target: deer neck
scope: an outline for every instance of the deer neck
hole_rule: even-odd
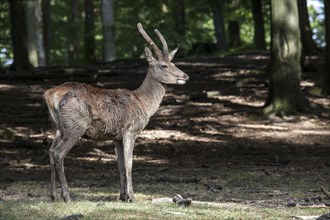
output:
[[[136,94],[140,97],[141,101],[145,104],[145,107],[149,116],[151,117],[158,109],[163,98],[166,92],[166,84],[161,83],[152,77],[150,68],[149,70],[148,68],[148,72],[146,77],[140,87],[136,90],[135,89]]]

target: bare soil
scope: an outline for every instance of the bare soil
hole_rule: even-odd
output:
[[[216,202],[235,202],[266,206],[311,206],[328,204],[329,202],[320,190],[320,185],[330,189],[330,165],[329,96],[318,95],[316,84],[321,76],[317,69],[321,61],[317,59],[310,59],[303,73],[302,88],[305,95],[315,107],[314,114],[265,118],[259,114],[267,95],[267,68],[270,57],[263,55],[243,54],[221,58],[187,59],[177,60],[176,64],[191,77],[189,82],[184,86],[170,85],[161,106],[137,141],[134,154],[133,181],[138,198],[173,197],[176,193],[196,200]],[[124,61],[120,60],[113,63],[71,68],[57,67],[37,70],[33,73],[0,73],[0,128],[14,135],[0,142],[1,164],[0,189],[0,200],[8,201],[39,200],[50,200],[47,196],[50,180],[48,152],[53,136],[42,94],[46,89],[67,81],[80,81],[106,88],[123,88],[134,89],[138,87],[146,74],[147,66],[146,62],[139,60]],[[96,142],[82,140],[69,153],[65,162],[66,174],[70,188],[75,200],[116,200],[119,187],[119,178],[113,144],[111,140],[106,142]],[[14,186],[21,185],[23,189],[16,190]],[[104,191],[107,196],[97,194]]]

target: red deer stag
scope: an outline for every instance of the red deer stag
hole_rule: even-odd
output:
[[[161,33],[155,28],[155,32],[164,47],[162,52],[144,30],[140,22],[137,26],[138,30],[147,42],[153,49],[156,56],[154,57],[151,51],[148,47],[144,47],[144,55],[149,64],[147,75],[140,87],[133,91],[125,89],[108,90],[95,87],[82,83],[72,82],[68,82],[48,90],[44,94],[44,99],[48,107],[51,119],[56,130],[53,142],[49,150],[50,158],[51,182],[51,199],[56,200],[56,187],[55,183],[56,175],[56,170],[61,183],[61,195],[65,202],[70,202],[69,190],[64,171],[64,160],[67,154],[71,149],[79,140],[83,136],[89,138],[99,140],[105,140],[112,139],[114,142],[120,175],[120,200],[131,202],[134,200],[134,195],[132,181],[132,174],[133,152],[134,144],[137,137],[146,126],[151,116],[157,111],[166,91],[166,84],[184,84],[190,77],[179,69],[171,62],[178,48],[169,53],[167,44]]]

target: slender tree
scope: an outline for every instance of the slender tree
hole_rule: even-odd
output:
[[[103,47],[104,61],[107,62],[112,61],[116,59],[115,36],[114,31],[115,31],[114,24],[113,1],[113,0],[102,0],[101,5],[102,15],[103,43]]]
[[[32,66],[28,59],[27,38],[25,9],[25,5],[24,1],[9,1],[10,5],[10,9],[11,31],[11,36],[13,47],[14,61],[12,67],[14,70],[18,71],[27,70],[31,70]]]
[[[69,3],[70,12],[68,18],[68,27],[69,27],[67,35],[68,37],[68,59],[69,65],[75,64],[77,61],[78,51],[79,35],[78,16],[78,1],[74,0],[70,0]]]
[[[43,29],[42,18],[41,5],[41,1],[37,0],[33,0],[35,1],[27,1],[26,13],[27,29],[27,40],[29,59],[31,63],[34,67],[41,66],[45,66],[45,57],[43,39]]]
[[[262,1],[260,0],[251,0],[253,18],[254,22],[254,44],[256,48],[257,49],[261,50],[265,50],[266,48],[265,36],[264,23],[262,8]]]
[[[85,62],[90,63],[95,59],[95,28],[94,9],[94,4],[93,0],[84,0],[85,21],[84,28],[84,56]]]
[[[240,28],[240,24],[241,18],[238,12],[245,2],[241,0],[228,0],[227,3],[226,11],[228,11],[227,26],[228,47],[231,48],[235,48],[241,46]]]
[[[37,0],[36,2],[35,0],[35,16],[36,32],[35,30],[36,40],[37,51],[38,61],[38,66],[45,66],[45,53],[44,48],[43,31],[42,12],[41,0]]]
[[[45,65],[48,66],[50,65],[50,58],[51,40],[51,22],[50,13],[51,15],[50,6],[50,0],[42,0],[42,14],[43,32],[43,41],[45,57]]]
[[[178,34],[184,37],[185,33],[186,20],[185,11],[185,0],[178,0],[176,1],[176,5],[175,18],[175,22],[176,30]]]
[[[240,32],[239,21],[237,20],[230,20],[228,24],[228,36],[229,40],[228,43],[228,47],[232,48],[239,47],[241,45]]]
[[[308,55],[318,53],[319,49],[315,43],[313,39],[313,35],[309,20],[309,18],[307,6],[307,0],[297,0],[298,6],[299,18],[299,22],[301,37],[301,41],[304,53],[304,54]]]
[[[298,14],[297,1],[287,0],[272,0],[271,3],[272,24],[271,39],[272,43],[271,56],[271,67],[269,91],[265,106],[264,112],[267,114],[289,114],[299,112],[305,112],[309,110],[309,103],[303,94],[300,88],[300,79],[301,75],[300,58],[301,53],[300,38],[300,34]]]
[[[325,58],[325,66],[323,74],[322,83],[322,93],[325,94],[330,94],[330,5],[329,1],[325,0],[324,2],[325,20],[326,41]]]
[[[27,1],[26,6],[26,15],[27,35],[27,42],[28,54],[29,60],[33,67],[37,67],[38,65],[38,56],[37,41],[36,28],[37,30],[36,11],[36,6],[37,2],[35,1]]]
[[[224,5],[223,1],[216,1],[214,6],[213,16],[213,20],[215,31],[215,36],[217,41],[217,45],[219,49],[225,51],[227,48],[227,42],[225,29],[224,16]]]

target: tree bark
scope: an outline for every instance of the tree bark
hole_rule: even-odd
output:
[[[279,115],[286,114],[293,114],[297,112],[305,112],[309,110],[309,103],[300,89],[300,78],[301,74],[300,61],[301,49],[299,37],[300,33],[298,16],[297,1],[287,0],[277,1],[279,0],[271,0],[272,26],[272,31],[271,38],[272,42],[270,84],[267,99],[265,105],[264,113],[269,114],[275,114]]]
[[[78,43],[79,43],[78,36],[79,38],[78,21],[78,1],[76,0],[70,0],[69,2],[70,12],[68,18],[69,27],[67,35],[68,41],[68,59],[69,65],[72,65],[77,63]]]
[[[25,2],[23,1],[9,1],[10,5],[10,9],[11,31],[11,37],[13,46],[14,60],[14,61],[11,68],[17,71],[31,70],[32,66],[30,62],[29,63],[27,44],[27,38],[25,6]]]
[[[233,21],[229,21],[228,26],[228,39],[229,37],[228,47],[233,48],[239,47],[241,45],[240,34],[239,22],[236,20],[231,20]]]
[[[38,58],[37,41],[36,28],[37,30],[36,17],[36,1],[27,1],[26,6],[26,16],[27,36],[27,42],[28,54],[29,60],[33,67],[37,67],[38,65]]]
[[[44,48],[43,31],[42,13],[41,6],[41,0],[37,0],[36,2],[35,0],[35,10],[36,28],[36,33],[35,31],[36,37],[36,41],[38,60],[38,66],[45,66],[45,52]]]
[[[45,65],[48,66],[50,65],[50,58],[51,40],[51,33],[50,35],[51,27],[51,23],[50,12],[51,14],[50,7],[50,0],[42,0],[42,14],[43,32],[43,42],[45,57]]]
[[[254,44],[257,50],[265,50],[266,48],[265,36],[264,23],[262,8],[262,1],[260,0],[251,0],[252,6],[252,11],[254,23]]]
[[[325,58],[325,65],[323,73],[322,82],[322,94],[330,94],[330,50],[330,5],[329,1],[324,0],[325,21],[325,25],[326,39]]]
[[[177,0],[177,6],[175,15],[176,25],[175,23],[177,33],[181,36],[184,37],[185,33],[185,24],[186,20],[185,15],[185,0]]]
[[[307,6],[307,0],[297,0],[298,5],[299,19],[299,23],[301,35],[301,41],[304,53],[304,54],[309,55],[318,53],[319,49],[316,45],[313,39],[313,35],[312,30],[310,26],[308,11]]]
[[[85,18],[84,31],[84,58],[86,63],[91,63],[94,61],[95,57],[95,37],[94,39],[95,33],[95,28],[94,9],[94,4],[93,0],[85,0],[84,3]]]
[[[217,41],[217,45],[220,51],[226,51],[227,47],[226,33],[225,30],[224,17],[223,10],[224,6],[222,1],[216,1],[213,13],[213,19],[215,31],[215,36]]]
[[[102,20],[103,24],[102,29],[103,27],[103,52],[104,60],[105,62],[109,62],[115,60],[116,58],[115,37],[115,35],[114,30],[115,32],[114,23],[113,2],[112,0],[102,0],[101,6],[102,14]]]
[[[26,10],[27,31],[28,35],[27,41],[29,58],[31,64],[35,67],[41,66],[45,66],[45,56],[43,42],[43,29],[42,20],[41,5],[41,1],[39,0],[36,0],[32,1],[27,1]]]

